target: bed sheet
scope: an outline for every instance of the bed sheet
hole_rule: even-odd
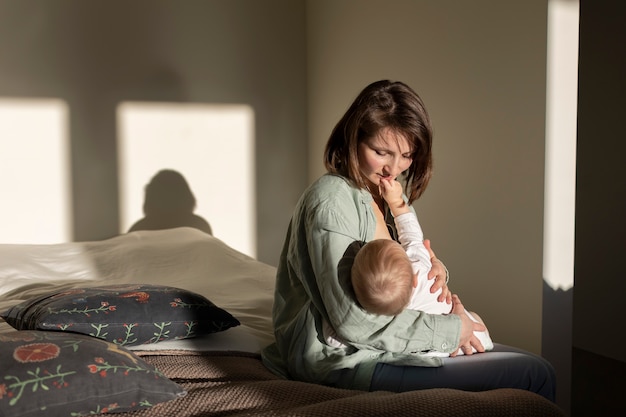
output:
[[[236,317],[242,324],[223,332],[186,340],[161,342],[151,345],[144,345],[133,348],[152,351],[177,349],[206,351],[219,350],[234,350],[256,353],[273,341],[271,314],[276,268],[256,260],[232,248],[219,239],[192,228],[177,228],[158,231],[137,231],[101,241],[77,242],[42,245],[0,245],[0,311],[33,297],[70,288],[133,283],[167,285],[197,292]],[[0,333],[8,331],[11,327],[0,319]]]

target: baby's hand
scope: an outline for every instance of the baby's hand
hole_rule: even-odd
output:
[[[404,206],[404,201],[402,197],[402,186],[400,182],[394,179],[381,178],[380,183],[379,187],[381,195],[387,203],[391,208]]]

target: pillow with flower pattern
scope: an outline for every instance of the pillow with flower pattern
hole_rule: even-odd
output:
[[[147,408],[153,405],[185,396],[186,392],[183,388],[165,376],[153,366],[147,363],[123,347],[99,339],[78,334],[38,331],[11,331],[0,334],[0,415],[16,417],[79,416],[110,412],[123,412]]]
[[[240,324],[230,313],[218,307],[204,296],[187,290],[167,286],[140,284],[121,285],[80,288],[51,293],[19,304],[0,314],[9,324],[18,330],[53,330],[80,333],[103,339],[118,345],[129,346],[153,343],[165,340],[184,339],[210,333],[220,332]]]

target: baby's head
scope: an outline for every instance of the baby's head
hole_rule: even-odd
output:
[[[398,242],[387,239],[376,239],[365,244],[356,254],[351,271],[351,281],[357,300],[364,309],[371,313],[385,315],[397,315],[408,305],[414,286],[414,275],[412,265],[405,251]]]

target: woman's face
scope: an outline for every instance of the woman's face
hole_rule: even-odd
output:
[[[378,190],[381,178],[391,179],[395,179],[403,172],[409,168],[412,162],[412,148],[410,142],[404,137],[388,129],[384,129],[377,135],[359,143],[358,148],[358,157],[360,169],[370,186],[371,191]]]

